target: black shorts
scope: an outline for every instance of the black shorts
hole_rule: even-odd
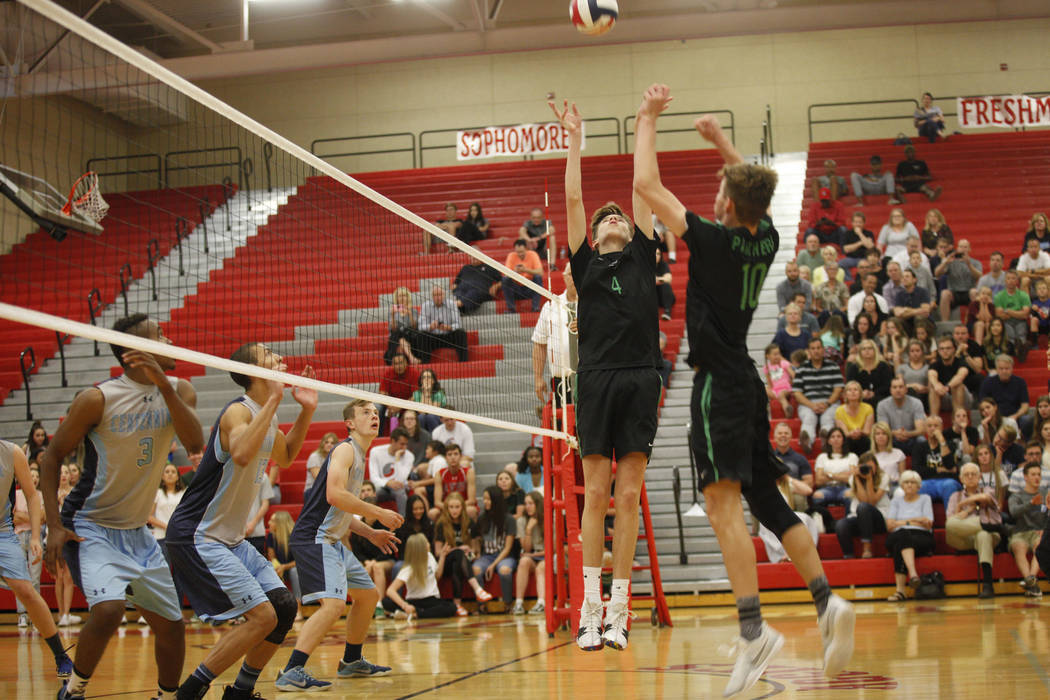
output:
[[[968,307],[971,302],[970,293],[969,291],[954,291],[948,290],[952,293],[951,308],[953,309],[961,307]]]
[[[643,452],[648,458],[652,449],[658,422],[657,412],[662,391],[662,380],[658,371],[652,367],[608,370],[588,370],[576,375],[576,420],[581,456],[600,454],[608,458],[621,457],[632,452]]]
[[[763,384],[754,368],[743,367],[740,371],[711,373],[700,369],[695,375],[691,404],[692,438],[691,447],[701,489],[713,483],[724,480],[740,482],[742,490],[746,490],[757,480],[774,481],[788,470],[781,462],[773,458],[769,440],[768,402]]]

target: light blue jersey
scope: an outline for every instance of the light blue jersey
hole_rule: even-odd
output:
[[[339,543],[349,530],[353,516],[328,503],[326,486],[331,456],[344,444],[349,443],[354,451],[354,462],[349,471],[346,485],[346,489],[355,496],[359,495],[364,478],[365,468],[365,452],[351,436],[335,447],[326,459],[319,472],[314,487],[309,490],[302,510],[291,535],[293,541],[307,543]]]
[[[21,451],[18,447],[11,442],[0,440],[0,533],[13,532],[12,512],[15,496],[14,450]]]

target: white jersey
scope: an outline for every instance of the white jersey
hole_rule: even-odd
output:
[[[75,519],[83,518],[101,526],[116,529],[132,529],[145,526],[153,506],[157,489],[175,433],[173,419],[159,388],[153,384],[140,384],[123,375],[100,383],[97,387],[104,395],[103,417],[85,439],[85,457],[80,480],[64,501],[62,515],[66,527],[73,527]],[[177,388],[178,378],[169,378],[173,388]]]
[[[13,532],[12,512],[15,496],[14,450],[21,451],[16,445],[8,441],[0,440],[0,532]]]

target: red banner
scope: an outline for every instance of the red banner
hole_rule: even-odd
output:
[[[1037,126],[1050,126],[1050,96],[1038,98],[1021,95],[957,98],[957,111],[959,124],[963,128],[986,128],[990,127],[1013,128]]]

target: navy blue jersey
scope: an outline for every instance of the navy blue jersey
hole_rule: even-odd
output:
[[[354,462],[349,471],[346,485],[346,489],[355,496],[359,495],[365,472],[365,452],[352,437],[348,437],[330,452],[319,471],[313,487],[308,491],[302,510],[289,539],[294,543],[302,544],[323,543],[335,543],[341,541],[349,529],[353,515],[345,512],[327,502],[327,485],[328,473],[331,457],[344,444],[349,443],[354,450]]]

